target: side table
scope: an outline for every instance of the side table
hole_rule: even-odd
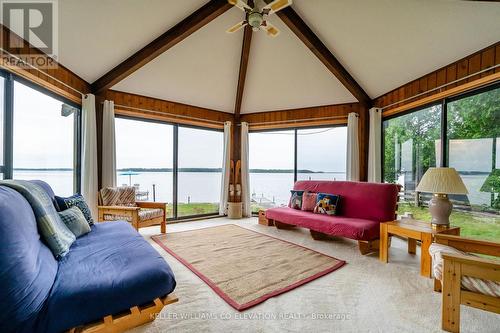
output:
[[[387,263],[389,258],[388,251],[388,241],[390,236],[394,235],[408,238],[408,253],[415,254],[416,250],[417,240],[421,242],[421,254],[420,275],[427,277],[431,277],[432,265],[431,257],[428,250],[436,234],[441,233],[460,236],[460,227],[447,226],[435,228],[428,222],[409,219],[405,219],[403,220],[397,220],[380,224],[380,248],[379,257],[380,261]]]
[[[258,213],[258,223],[262,225],[269,226],[273,226],[274,224],[272,220],[268,220],[265,215],[265,210],[261,209],[260,209]]]

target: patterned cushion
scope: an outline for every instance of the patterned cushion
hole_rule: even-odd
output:
[[[291,197],[289,203],[289,207],[291,208],[300,210],[302,206],[302,196],[304,192],[305,191],[299,191],[291,190]]]
[[[82,195],[78,194],[73,195],[73,196],[66,198],[56,196],[55,199],[60,210],[63,211],[72,207],[75,206],[79,208],[90,226],[94,224],[90,209],[89,208]]]
[[[139,218],[142,222],[143,221],[159,217],[163,216],[163,210],[158,208],[150,209],[145,209],[141,208],[139,211]]]
[[[121,187],[116,187],[114,188],[110,187],[104,188],[100,190],[101,201],[103,206],[135,206],[135,201],[136,195],[134,187],[126,186]]]
[[[74,206],[61,212],[59,212],[59,216],[63,222],[69,229],[77,238],[91,231],[90,225],[88,223],[85,217],[79,208]]]
[[[163,210],[158,208],[150,209],[145,208],[141,208],[138,213],[140,221],[144,221],[155,218],[163,216]],[[104,218],[105,221],[111,221],[124,220],[130,222],[133,220],[130,216],[122,216],[118,214],[104,214],[103,218]]]
[[[339,195],[330,194],[324,193],[320,193],[318,194],[317,195],[317,199],[316,204],[313,211],[314,213],[332,215],[337,215],[338,211],[337,208],[339,203],[340,197]]]
[[[467,276],[462,276],[461,285],[463,289],[495,297],[500,297],[500,283],[495,281],[488,280]],[[442,257],[443,253],[454,254],[459,254],[468,256],[472,258],[477,257],[475,256],[446,245],[434,243],[429,247],[429,252],[432,258],[434,278],[442,281],[444,261]]]
[[[304,211],[313,211],[316,205],[317,199],[317,193],[308,192],[304,192],[303,196],[302,197],[302,208],[300,208]]]

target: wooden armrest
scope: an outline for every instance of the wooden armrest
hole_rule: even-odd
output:
[[[491,241],[479,240],[444,234],[436,234],[435,239],[436,243],[447,245],[462,251],[467,252],[476,253],[500,257],[500,243]]]
[[[458,262],[470,265],[482,266],[495,269],[500,270],[500,261],[495,260],[481,257],[475,257],[459,254],[454,254],[442,252],[442,256],[444,260],[449,260],[454,262]]]
[[[167,203],[159,202],[144,202],[140,201],[142,202],[136,202],[137,206],[141,208],[158,208],[166,210],[166,207]]]
[[[98,206],[98,209],[116,210],[119,211],[135,211],[140,209],[140,207],[136,207],[130,206],[132,207],[126,206]]]

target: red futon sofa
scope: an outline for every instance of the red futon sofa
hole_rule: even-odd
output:
[[[300,190],[318,193],[324,193],[340,195],[340,201],[337,215],[332,216],[294,209],[287,207],[279,207],[266,210],[266,218],[272,221],[277,228],[286,229],[296,226],[310,229],[311,234],[314,239],[323,239],[325,235],[338,236],[358,240],[360,252],[364,254],[378,250],[378,242],[380,230],[379,223],[394,220],[396,216],[398,194],[401,186],[393,184],[341,181],[297,181],[294,186],[294,190]]]

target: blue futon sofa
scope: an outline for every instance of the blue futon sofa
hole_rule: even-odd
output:
[[[148,303],[157,298],[170,294],[176,286],[174,275],[165,260],[126,222],[98,223],[92,227],[92,231],[76,240],[65,257],[57,262],[49,248],[42,242],[38,232],[35,217],[30,205],[21,194],[10,188],[0,186],[0,329],[1,333],[16,332],[60,332],[87,323],[102,319],[105,315],[115,314],[126,310],[133,306]],[[51,188],[45,183],[37,181],[53,199],[54,194]]]

